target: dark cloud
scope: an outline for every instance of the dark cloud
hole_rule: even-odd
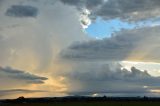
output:
[[[79,9],[85,8],[86,7],[90,8],[94,8],[99,5],[104,3],[104,0],[76,0],[78,1],[70,0],[61,0],[63,3],[75,6]]]
[[[160,33],[159,26],[155,27],[149,27],[137,29],[129,30],[123,30],[120,32],[115,33],[111,38],[107,38],[100,40],[91,41],[87,42],[75,43],[71,45],[68,49],[62,51],[61,53],[62,57],[67,59],[74,60],[88,60],[86,61],[93,60],[97,60],[116,61],[128,60],[135,61],[149,61],[160,62],[160,55],[159,57],[160,50],[159,52],[160,47],[159,44],[160,40],[159,33]]]
[[[71,94],[82,94],[104,93],[125,93],[129,95],[133,93],[150,93],[150,90],[156,86],[160,86],[159,81],[160,81],[160,77],[154,77],[147,73],[149,72],[145,71],[142,71],[133,67],[132,66],[131,71],[128,70],[122,67],[120,64],[116,63],[105,63],[107,64],[89,63],[90,64],[83,63],[85,64],[81,64],[75,68],[70,73],[66,74],[66,77],[68,81],[69,91],[68,93]],[[73,86],[77,86],[77,88],[73,88]]]
[[[145,19],[154,18],[158,16],[160,16],[160,13],[158,12],[155,11],[159,10],[160,2],[157,0],[134,0],[130,1],[126,0],[110,0],[107,2],[103,5],[102,6],[100,10],[99,9],[97,13],[96,14],[100,16],[101,16],[106,19],[116,18],[127,19],[135,21],[141,20]],[[156,13],[155,15],[155,12],[156,12]]]
[[[45,79],[46,80],[48,79],[46,77],[42,77],[37,75],[31,74],[27,72],[19,70],[12,69],[8,67],[5,68],[1,67],[0,68],[0,74],[1,78],[0,79],[5,80],[3,78],[6,77],[8,77],[8,80],[13,81],[13,80],[17,80],[17,84],[19,79],[20,83],[22,80],[24,83],[28,83],[31,84],[29,83],[33,84],[31,83],[36,84],[44,83]]]
[[[38,9],[35,7],[34,7],[27,5],[13,5],[9,8],[8,8],[5,14],[8,16],[17,17],[36,17],[38,13]]]
[[[124,20],[139,21],[144,19],[148,19],[158,17],[160,16],[160,11],[159,13],[160,5],[160,1],[158,0],[130,0],[132,1],[124,0],[79,0],[75,2],[76,1],[70,0],[60,0],[63,2],[67,4],[73,5],[79,8],[86,8],[92,11],[91,18],[94,17],[99,17],[99,16],[103,18],[103,19],[107,19],[120,18]]]

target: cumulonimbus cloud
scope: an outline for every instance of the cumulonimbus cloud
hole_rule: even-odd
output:
[[[126,0],[76,0],[78,1],[70,0],[60,0],[63,2],[72,5],[72,6],[66,5],[56,0],[56,4],[50,3],[54,0],[26,0],[28,1],[20,0],[4,0],[0,3],[1,9],[0,14],[1,18],[0,31],[0,47],[1,51],[0,58],[0,63],[2,67],[0,73],[1,85],[0,89],[5,89],[9,88],[13,89],[17,88],[26,87],[33,84],[41,84],[36,88],[56,90],[52,88],[60,89],[64,88],[68,93],[81,92],[81,91],[94,93],[99,92],[149,92],[150,89],[146,88],[144,90],[143,86],[151,86],[158,85],[159,77],[153,77],[148,74],[148,72],[142,72],[134,68],[131,69],[135,71],[121,70],[122,66],[117,69],[111,70],[101,65],[96,66],[101,61],[119,61],[123,60],[140,61],[150,61],[159,62],[160,58],[159,43],[159,27],[153,27],[130,30],[124,30],[120,32],[116,32],[111,38],[106,38],[102,40],[83,42],[89,40],[89,39],[83,31],[80,25],[79,18],[83,14],[86,16],[81,21],[83,24],[88,25],[89,19],[93,20],[97,17],[101,17],[105,20],[117,18],[128,21],[137,21],[159,17],[159,0],[134,0],[130,1]],[[52,78],[47,84],[43,84],[48,78],[33,74],[34,73],[45,74],[50,78]],[[4,68],[4,66],[11,66],[21,70],[16,70],[8,68]],[[68,46],[73,42],[78,40],[82,43],[75,43],[69,47]],[[78,13],[82,10],[88,10],[88,11],[85,15],[83,11],[82,14]],[[60,53],[61,60],[58,56],[59,52],[65,48],[67,48]],[[66,59],[69,64],[61,64]],[[84,61],[91,62],[86,65],[82,64]],[[66,69],[71,66],[76,67],[71,70]],[[23,70],[29,70],[29,73],[23,72]],[[69,60],[76,60],[74,63]],[[31,86],[30,88],[34,88],[36,86]],[[27,65],[23,64],[27,61]],[[95,65],[90,63],[95,62]],[[76,10],[73,6],[76,6]],[[62,73],[62,76],[58,76]],[[5,79],[5,82],[1,81]],[[110,84],[114,82],[114,85]],[[77,60],[79,63],[76,64]],[[128,89],[123,89],[129,87]],[[91,14],[87,13],[91,12]],[[24,18],[29,17],[31,18]]]

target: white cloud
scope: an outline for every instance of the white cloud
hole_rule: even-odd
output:
[[[86,9],[83,9],[83,10],[80,16],[80,20],[81,24],[84,29],[87,28],[88,28],[88,27],[91,23],[91,21],[89,17],[90,13],[90,11]]]

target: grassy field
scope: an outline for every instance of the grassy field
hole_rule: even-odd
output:
[[[34,103],[26,104],[28,103],[24,104],[26,103],[22,104],[12,104],[8,105],[10,104],[6,105],[8,104],[4,105],[0,105],[3,106],[160,106],[160,102],[65,102],[67,103],[63,102],[62,103],[58,102],[60,103]]]

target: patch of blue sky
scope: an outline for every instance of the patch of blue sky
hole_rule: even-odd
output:
[[[136,26],[134,24],[130,24],[126,22],[122,22],[122,21],[118,19],[108,20],[106,21],[100,18],[97,18],[89,27],[85,29],[86,31],[89,35],[89,36],[93,37],[100,38],[110,37],[112,33],[114,33],[116,31],[120,31],[122,29],[132,29]]]
[[[121,19],[117,19],[107,20],[107,21],[100,18],[98,18],[94,21],[96,22],[92,22],[91,25],[87,26],[89,27],[84,30],[87,32],[89,36],[100,39],[107,38],[105,37],[110,37],[114,32],[121,31],[123,29],[130,29],[139,28],[147,26],[151,26],[160,25],[160,20],[156,21],[158,20],[154,21],[153,19],[144,21],[136,22],[137,23],[130,22],[130,23],[119,20]]]

